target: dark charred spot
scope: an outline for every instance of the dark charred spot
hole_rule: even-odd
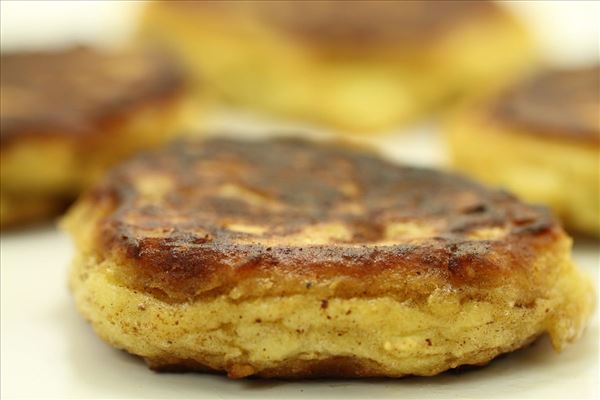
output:
[[[210,235],[208,234],[203,235],[205,236],[200,237],[196,237],[191,241],[196,244],[201,244],[209,242],[211,239]]]
[[[466,214],[471,214],[482,213],[486,211],[487,210],[487,206],[482,203],[478,203],[480,204],[475,204],[471,206],[464,208],[463,211]]]

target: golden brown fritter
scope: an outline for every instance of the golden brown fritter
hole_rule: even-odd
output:
[[[142,37],[162,44],[181,56],[193,75],[198,73],[226,99],[238,104],[281,116],[303,119],[326,124],[345,132],[369,133],[390,129],[414,119],[457,96],[497,84],[520,70],[531,61],[533,54],[527,35],[519,22],[498,4],[486,1],[348,1],[171,1],[148,3],[141,22]]]
[[[151,147],[171,135],[181,121],[185,88],[184,76],[180,68],[163,55],[140,50],[109,52],[79,47],[57,51],[9,53],[1,55],[0,144],[2,188],[1,226],[18,224],[53,215],[93,181],[111,164],[136,150]]]
[[[557,349],[579,336],[591,307],[591,288],[570,261],[570,241],[545,208],[525,205],[508,193],[491,190],[466,179],[426,169],[397,166],[360,150],[288,139],[252,142],[215,139],[201,143],[181,142],[161,151],[140,156],[116,169],[76,205],[65,221],[79,248],[70,277],[77,304],[101,336],[114,345],[141,356],[154,368],[207,368],[227,372],[232,378],[250,375],[292,377],[319,376],[375,376],[430,375],[465,364],[482,364],[502,353],[519,348],[547,331]]]
[[[473,106],[465,107],[451,121],[449,138],[455,164],[460,169],[486,181],[505,186],[529,200],[548,204],[569,228],[597,236],[600,232],[600,65],[575,69],[542,71]]]

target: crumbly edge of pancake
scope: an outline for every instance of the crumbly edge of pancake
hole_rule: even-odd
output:
[[[182,303],[170,303],[151,293],[129,287],[118,279],[119,264],[109,259],[101,260],[80,248],[71,269],[70,283],[78,308],[102,338],[114,346],[145,358],[153,368],[209,369],[226,372],[235,378],[251,375],[278,377],[320,376],[324,374],[319,365],[339,365],[339,376],[376,376],[431,375],[463,365],[476,365],[488,362],[497,355],[522,347],[544,333],[548,333],[555,349],[559,350],[581,335],[593,304],[591,286],[569,259],[569,244],[563,241],[540,256],[535,262],[553,270],[543,288],[543,295],[523,302],[509,284],[482,293],[474,289],[441,287],[431,291],[419,301],[400,300],[387,293],[369,297],[351,297],[327,296],[326,290],[308,288],[304,294],[275,295],[248,293],[240,298],[236,287],[226,294],[205,297]]]

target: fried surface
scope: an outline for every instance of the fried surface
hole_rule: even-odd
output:
[[[570,241],[545,209],[525,205],[507,193],[489,190],[465,179],[428,170],[397,166],[358,150],[291,140],[241,142],[222,138],[200,143],[178,143],[162,151],[141,156],[116,169],[73,208],[65,222],[79,248],[71,274],[71,283],[79,309],[107,342],[143,357],[155,368],[194,368],[226,371],[232,378],[250,375],[293,377],[316,376],[375,376],[430,375],[464,364],[482,364],[502,353],[519,348],[547,331],[557,349],[580,335],[591,307],[591,288],[570,261]]]
[[[268,264],[266,274],[278,269],[337,276],[343,271],[358,276],[430,264],[431,269],[438,269],[442,280],[480,282],[481,275],[474,273],[469,277],[468,268],[501,280],[509,273],[516,276],[519,258],[527,265],[530,248],[517,246],[517,260],[498,265],[497,255],[526,241],[539,246],[553,240],[560,230],[546,210],[524,205],[508,193],[494,192],[464,179],[427,170],[395,166],[360,152],[297,141],[249,142],[214,140],[200,145],[181,142],[162,152],[143,156],[112,172],[111,177],[91,193],[92,201],[117,207],[99,225],[105,251],[119,253],[124,260],[145,265],[140,270],[169,294],[194,296],[215,288],[214,280],[237,279],[238,275],[224,274],[230,267],[229,253],[236,259],[247,260],[244,269],[248,274],[257,274]],[[229,289],[231,282],[223,281],[217,285]],[[479,241],[479,237],[502,240]],[[211,260],[198,265],[197,259]]]
[[[182,70],[163,56],[139,50],[131,50],[111,53],[85,48],[73,48],[54,52],[24,53],[10,53],[1,55],[2,73],[1,78],[0,121],[2,197],[2,226],[13,225],[53,215],[59,207],[49,207],[48,204],[65,204],[93,181],[110,165],[137,150],[150,147],[170,136],[182,120],[185,86]]]
[[[595,66],[574,70],[556,70],[544,71],[502,91],[493,97],[459,111],[449,125],[449,141],[453,154],[454,163],[459,169],[491,183],[504,186],[530,200],[548,205],[561,217],[569,228],[596,236],[600,235],[600,67]]]
[[[600,148],[600,65],[596,65],[585,68],[570,70],[555,70],[545,71],[511,88],[496,101],[492,111],[500,124],[519,128],[529,133],[558,139],[590,144]]]
[[[158,102],[180,94],[184,84],[182,71],[167,58],[154,54],[138,52],[105,53],[82,47],[56,52],[18,53],[2,54],[1,99],[0,117],[2,122],[1,138],[3,148],[26,135],[98,135],[100,126],[105,128],[149,102]]]
[[[468,1],[447,1],[437,4],[426,1],[389,2],[385,1],[351,1],[341,7],[336,1],[321,1],[302,2],[285,0],[276,2],[266,1],[240,2],[236,1],[204,1],[200,2],[174,1],[173,5],[184,12],[225,13],[248,15],[259,20],[267,26],[271,26],[295,39],[302,40],[317,46],[365,47],[390,45],[397,46],[399,42],[412,47],[414,41],[423,42],[429,40],[434,40],[465,20],[501,14],[499,8],[489,1],[472,2]]]
[[[370,132],[386,130],[411,120],[454,97],[508,78],[531,60],[532,54],[527,36],[520,24],[500,7],[492,2],[354,1],[343,4],[335,1],[182,2],[170,1],[148,3],[141,24],[142,37],[162,44],[178,53],[188,66],[192,74],[200,73],[227,101],[278,115],[324,123],[345,132]]]

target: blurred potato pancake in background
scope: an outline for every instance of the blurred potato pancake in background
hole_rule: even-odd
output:
[[[485,100],[464,107],[450,119],[448,136],[452,159],[456,168],[484,181],[510,189],[528,200],[548,205],[565,223],[568,228],[600,237],[600,65],[573,69],[549,70],[541,72],[520,82]]]
[[[350,132],[367,132],[384,130],[414,119],[454,96],[506,79],[532,60],[529,39],[519,22],[499,5],[485,1],[260,1],[156,1],[148,3],[141,21],[142,37],[158,42],[180,54],[192,73],[201,74],[223,97],[238,104],[277,114],[319,122]]]
[[[1,191],[0,224],[4,227],[31,222],[56,215],[85,188],[93,182],[111,165],[138,150],[155,146],[173,135],[180,127],[184,118],[186,87],[182,70],[162,55],[141,50],[130,49],[116,52],[75,47],[57,51],[10,53],[1,55],[0,161]]]
[[[103,340],[144,358],[152,368],[224,371],[233,379],[253,375],[268,377],[346,377],[430,375],[466,364],[484,364],[499,354],[521,348],[547,332],[556,350],[580,336],[592,307],[592,286],[571,261],[570,240],[545,208],[526,205],[507,193],[486,188],[467,179],[430,170],[395,165],[360,150],[290,139],[250,142],[215,138],[209,141],[176,143],[163,150],[141,155],[119,166],[74,206],[64,221],[78,248],[69,277],[77,306]]]

